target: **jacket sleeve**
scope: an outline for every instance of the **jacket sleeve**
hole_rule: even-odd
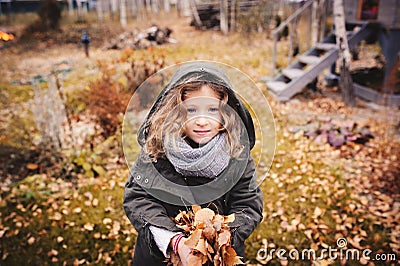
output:
[[[132,223],[139,235],[144,238],[149,248],[149,252],[154,256],[159,258],[164,257],[158,247],[150,230],[151,225],[171,231],[180,231],[168,215],[164,206],[156,199],[147,193],[140,185],[136,183],[132,175],[130,175],[124,189],[124,197],[123,204],[125,212],[131,223]]]
[[[250,156],[248,164],[242,177],[230,192],[226,203],[229,208],[228,214],[235,213],[235,221],[229,225],[233,228],[233,243],[237,243],[244,242],[250,235],[262,220],[263,204],[263,193],[258,185],[254,185],[256,181],[255,168],[254,160]]]

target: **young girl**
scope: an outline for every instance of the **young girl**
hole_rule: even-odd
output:
[[[146,265],[151,266],[166,265],[171,252],[176,252],[185,266],[192,250],[184,244],[186,238],[172,220],[181,211],[186,210],[195,204],[210,208],[222,215],[235,214],[235,221],[230,224],[232,232],[232,244],[237,254],[244,257],[244,242],[262,220],[263,198],[260,188],[254,185],[255,179],[255,166],[250,152],[255,142],[254,126],[248,110],[236,95],[226,74],[212,63],[199,61],[182,64],[157,98],[138,133],[138,141],[142,149],[131,171],[125,187],[124,200],[124,207],[126,214],[138,232],[132,265]]]

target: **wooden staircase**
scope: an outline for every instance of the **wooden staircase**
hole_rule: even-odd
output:
[[[315,80],[322,71],[335,63],[339,56],[337,47],[335,34],[332,33],[317,44],[308,50],[289,66],[281,71],[281,73],[271,80],[266,82],[269,92],[279,101],[286,101],[298,93],[308,84]],[[357,26],[347,33],[348,41],[350,49],[356,46],[364,39],[370,35],[373,31],[368,25],[368,22],[360,26]]]

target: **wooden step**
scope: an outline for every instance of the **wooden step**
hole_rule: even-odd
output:
[[[302,63],[311,65],[319,63],[322,60],[319,57],[310,55],[303,55],[298,58],[298,61]]]
[[[273,93],[278,94],[282,91],[286,89],[287,85],[287,83],[280,81],[270,81],[266,83],[267,86]]]
[[[291,68],[289,69],[285,69],[282,71],[283,75],[284,75],[290,79],[292,80],[297,78],[303,75],[304,75],[304,71],[300,69]]]
[[[335,43],[317,43],[315,46],[316,49],[323,50],[329,50],[336,49],[337,47]]]

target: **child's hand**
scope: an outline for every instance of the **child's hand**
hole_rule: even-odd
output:
[[[178,254],[182,263],[183,266],[185,266],[189,265],[188,262],[191,255],[191,248],[190,248],[186,245],[183,243],[188,239],[186,238],[182,238],[178,245]]]

